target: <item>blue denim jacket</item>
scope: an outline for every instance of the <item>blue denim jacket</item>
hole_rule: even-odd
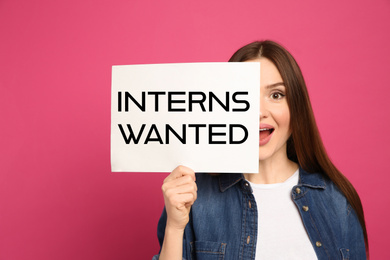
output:
[[[212,260],[216,259],[233,260],[255,260],[258,221],[257,208],[251,187],[242,174],[222,174],[218,176],[211,176],[207,174],[197,174],[198,197],[191,210],[189,222],[184,230],[183,259]],[[326,176],[316,173],[308,173],[300,168],[299,183],[293,187],[291,194],[293,200],[296,205],[315,251],[319,259],[351,259],[355,260],[366,259],[364,239],[362,228],[354,211],[344,196],[339,190]],[[164,209],[158,225],[158,238],[161,246],[163,241],[167,215]],[[153,259],[159,259],[157,254]],[[279,250],[283,250],[282,243]]]

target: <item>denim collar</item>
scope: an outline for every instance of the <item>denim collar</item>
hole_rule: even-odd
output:
[[[304,170],[300,167],[299,168],[299,180],[298,185],[300,186],[304,186],[312,188],[324,189],[326,188],[326,184],[324,179],[324,175],[319,173],[309,173]],[[223,192],[235,185],[241,181],[245,181],[245,179],[242,173],[240,173],[226,174],[224,173],[219,175],[219,181],[220,191]]]
[[[242,173],[231,173],[233,174],[228,173],[224,173],[219,175],[219,181],[220,191],[223,192],[224,192],[231,187],[238,183],[242,180],[246,180],[245,179]]]
[[[324,174],[316,173],[309,173],[304,170],[300,167],[299,170],[300,176],[298,184],[299,185],[308,187],[313,188],[325,189],[326,187],[325,176]]]

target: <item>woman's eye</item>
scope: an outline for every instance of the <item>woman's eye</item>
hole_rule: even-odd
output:
[[[278,100],[284,97],[285,95],[281,93],[277,92],[271,94],[271,99]]]

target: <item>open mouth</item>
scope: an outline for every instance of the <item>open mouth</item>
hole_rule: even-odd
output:
[[[274,130],[274,128],[262,128],[260,129],[259,130],[260,136],[260,140],[267,138],[270,134],[271,135]]]

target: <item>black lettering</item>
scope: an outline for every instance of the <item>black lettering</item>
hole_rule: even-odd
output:
[[[233,108],[232,112],[244,112],[249,110],[250,106],[249,102],[246,100],[242,100],[236,99],[236,96],[239,95],[248,95],[248,92],[235,92],[232,97],[233,101],[238,104],[240,103],[244,103],[245,104],[245,108]]]
[[[157,141],[161,144],[163,144],[163,142],[159,133],[155,124],[152,124],[147,136],[145,140],[144,144],[147,144],[149,142]],[[156,138],[151,138],[151,136],[153,132],[155,132]]]
[[[183,108],[172,108],[172,104],[175,103],[185,103],[185,100],[173,100],[172,97],[174,95],[183,95],[186,93],[184,92],[168,92],[168,112],[185,112],[185,109]]]
[[[182,126],[182,136],[179,135],[170,125],[166,124],[166,144],[169,144],[169,132],[172,132],[182,144],[186,144],[186,128],[184,124]]]
[[[247,140],[248,136],[248,131],[245,126],[244,126],[240,124],[231,124],[233,125],[229,125],[229,144],[239,144],[243,143]],[[242,140],[238,140],[234,141],[233,138],[233,128],[242,128],[240,129],[244,130],[244,138]]]
[[[122,110],[122,93],[120,92],[118,92],[118,112],[121,112]]]
[[[137,137],[135,139],[135,137],[134,133],[130,124],[127,124],[127,127],[130,133],[128,137],[127,137],[125,132],[121,124],[118,124],[118,126],[124,139],[126,144],[129,144],[133,138],[134,144],[138,144],[140,138],[145,127],[145,124],[142,124],[141,128]]]
[[[159,95],[164,95],[167,93],[165,92],[157,92],[151,91],[153,92],[148,92],[148,95],[154,95],[155,97],[155,112],[158,112],[159,110]]]
[[[216,100],[223,109],[228,112],[229,110],[229,92],[226,92],[225,103],[225,105],[213,92],[209,92],[209,111],[213,111],[213,100]]]
[[[145,92],[142,92],[142,106],[129,92],[125,92],[125,111],[128,112],[129,110],[129,99],[133,101],[133,102],[141,111],[145,112],[146,107],[145,98]]]
[[[203,112],[207,111],[206,110],[204,104],[203,104],[206,99],[206,95],[202,92],[189,92],[189,111],[192,112],[193,108],[193,103],[199,103],[200,106]],[[192,97],[195,95],[200,95],[202,96],[200,100],[196,100]]]
[[[202,127],[206,127],[206,124],[189,124],[188,127],[194,127],[195,129],[195,143],[198,144],[199,144],[199,128]]]
[[[226,144],[226,141],[213,141],[213,136],[226,136],[226,133],[217,132],[213,132],[213,128],[216,127],[226,127],[226,124],[210,124],[209,127],[209,144]]]

